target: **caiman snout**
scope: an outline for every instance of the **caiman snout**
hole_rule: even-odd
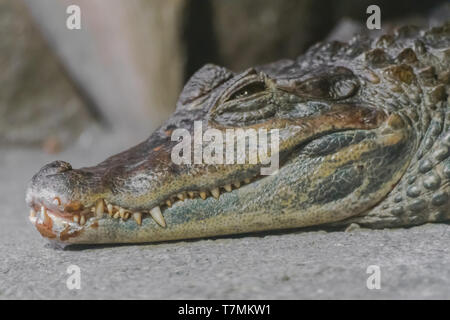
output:
[[[71,218],[75,214],[82,212],[85,206],[90,199],[86,198],[86,194],[92,194],[92,190],[98,192],[101,184],[94,174],[87,170],[73,169],[69,163],[62,161],[54,161],[44,166],[34,175],[29,184],[26,195],[26,202],[31,208],[31,216],[36,212],[40,212],[43,208],[63,218]]]
[[[46,165],[40,169],[36,176],[45,176],[53,174],[61,173],[67,171],[72,170],[72,168],[71,164],[66,162],[57,160],[50,163]]]
[[[26,198],[27,203],[30,205],[37,202],[48,203],[52,203],[54,199],[48,199],[53,195],[58,194],[58,198],[60,198],[61,190],[68,190],[67,183],[66,172],[70,172],[72,170],[72,166],[68,163],[63,161],[54,161],[42,167],[33,177],[28,187]]]

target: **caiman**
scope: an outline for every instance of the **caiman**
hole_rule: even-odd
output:
[[[407,26],[375,38],[356,36],[347,43],[336,41],[316,44],[295,60],[285,59],[236,73],[214,64],[205,65],[192,76],[181,92],[174,114],[145,141],[92,167],[73,169],[68,162],[56,161],[44,166],[31,180],[26,195],[27,205],[31,208],[30,220],[44,237],[63,243],[136,243],[207,237],[311,226],[343,228],[353,223],[367,228],[406,227],[432,222],[450,221],[450,129],[450,22],[428,29]],[[180,142],[171,140],[174,129],[186,129],[194,136],[194,121],[201,121],[203,129],[216,129],[224,132],[228,129],[277,129],[279,133],[278,170],[273,175],[261,175],[262,158],[255,163],[227,164],[175,164],[171,157],[172,148]]]

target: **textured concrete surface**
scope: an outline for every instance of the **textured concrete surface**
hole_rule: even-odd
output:
[[[130,138],[89,133],[82,136],[80,142],[71,149],[56,156],[44,154],[37,150],[0,149],[0,299],[62,299],[108,298],[119,299],[137,298],[158,299],[254,299],[347,298],[367,299],[396,298],[450,298],[450,226],[444,224],[426,225],[409,229],[383,230],[358,230],[351,232],[300,231],[251,236],[155,244],[99,247],[87,247],[58,250],[52,249],[27,220],[28,211],[23,200],[27,181],[43,164],[56,159],[70,161],[75,168],[101,161],[104,157],[122,149],[124,145],[131,145]],[[369,265],[379,265],[381,272],[381,290],[370,290],[365,286],[368,275],[365,271]],[[81,268],[81,290],[67,290],[67,267],[75,264]]]

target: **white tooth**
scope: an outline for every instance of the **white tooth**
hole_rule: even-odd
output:
[[[81,215],[80,220],[80,225],[84,225],[86,221],[85,216],[83,215]]]
[[[43,219],[43,223],[45,224],[49,224],[51,221],[50,217],[47,214],[47,210],[43,205],[41,208],[41,214]]]
[[[199,193],[199,194],[202,199],[204,200],[208,197],[207,196],[206,192],[202,191]]]
[[[166,227],[166,224],[164,218],[162,214],[159,206],[157,206],[150,210],[150,213],[152,217],[160,226],[165,227]]]
[[[104,204],[103,199],[99,199],[96,204],[95,211],[96,216],[99,218],[101,218],[103,216],[104,208]]]
[[[224,186],[224,188],[227,192],[231,192],[232,190],[232,188],[230,184],[228,184]]]
[[[47,213],[47,211],[45,211],[44,218],[44,224],[49,224],[51,221],[51,219]]]
[[[111,216],[113,215],[113,206],[110,204],[107,205],[108,214]]]
[[[28,216],[32,217],[36,217],[36,211],[34,209],[30,209],[30,215]]]
[[[80,218],[78,215],[74,215],[73,217],[73,221],[77,223],[79,222]]]
[[[217,187],[212,189],[211,188],[211,193],[214,197],[214,198],[218,199],[220,195],[219,187],[218,189]]]
[[[124,208],[120,208],[119,210],[119,214],[121,218],[124,218],[125,214],[125,209]]]
[[[140,225],[142,224],[142,213],[138,212],[134,212],[136,213],[133,213],[133,217],[139,226]]]
[[[250,183],[250,179],[249,178],[245,178],[247,179],[244,179],[244,181],[246,184]]]
[[[123,220],[127,220],[130,216],[130,213],[129,212],[125,212],[123,218]]]
[[[193,199],[195,196],[194,192],[190,191],[189,190],[188,194],[191,199]]]
[[[178,193],[180,194],[177,194],[178,199],[181,199],[179,200],[184,201],[185,197],[183,193]]]
[[[120,213],[118,211],[114,214],[113,218],[115,219],[118,219],[120,217]]]
[[[241,184],[240,182],[234,182],[233,184],[236,188],[240,188]]]
[[[172,202],[170,200],[166,200],[166,204],[169,208],[170,207],[172,206]]]

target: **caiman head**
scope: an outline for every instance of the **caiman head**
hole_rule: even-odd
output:
[[[419,137],[415,129],[421,118],[418,83],[411,66],[398,58],[390,58],[383,50],[364,45],[333,43],[317,45],[297,60],[284,60],[236,74],[222,67],[206,65],[193,75],[181,92],[174,115],[145,141],[92,167],[75,169],[67,162],[55,161],[45,166],[31,179],[25,200],[31,209],[30,219],[43,236],[67,243],[109,243],[159,241],[323,224],[362,214],[380,202],[394,187],[406,170],[418,145]],[[226,146],[226,132],[231,129],[267,129],[269,141],[274,140],[273,129],[277,130],[278,150],[268,149],[270,155],[278,157],[278,168],[272,175],[261,175],[261,169],[270,165],[259,155],[253,163],[236,163],[236,152],[233,161],[225,162],[226,152],[237,151],[237,145]],[[194,163],[194,135],[200,136],[209,129],[214,129],[214,138],[204,136],[201,144],[204,153],[213,142],[215,146],[223,144],[223,163]],[[191,148],[177,154],[191,160],[191,164],[175,162],[173,150],[183,142]],[[193,138],[190,142],[185,136],[173,136],[182,129]],[[195,132],[195,121],[201,123],[202,131]],[[396,56],[408,54],[398,49]],[[216,135],[223,134],[223,142]],[[217,148],[213,155],[221,155]]]

